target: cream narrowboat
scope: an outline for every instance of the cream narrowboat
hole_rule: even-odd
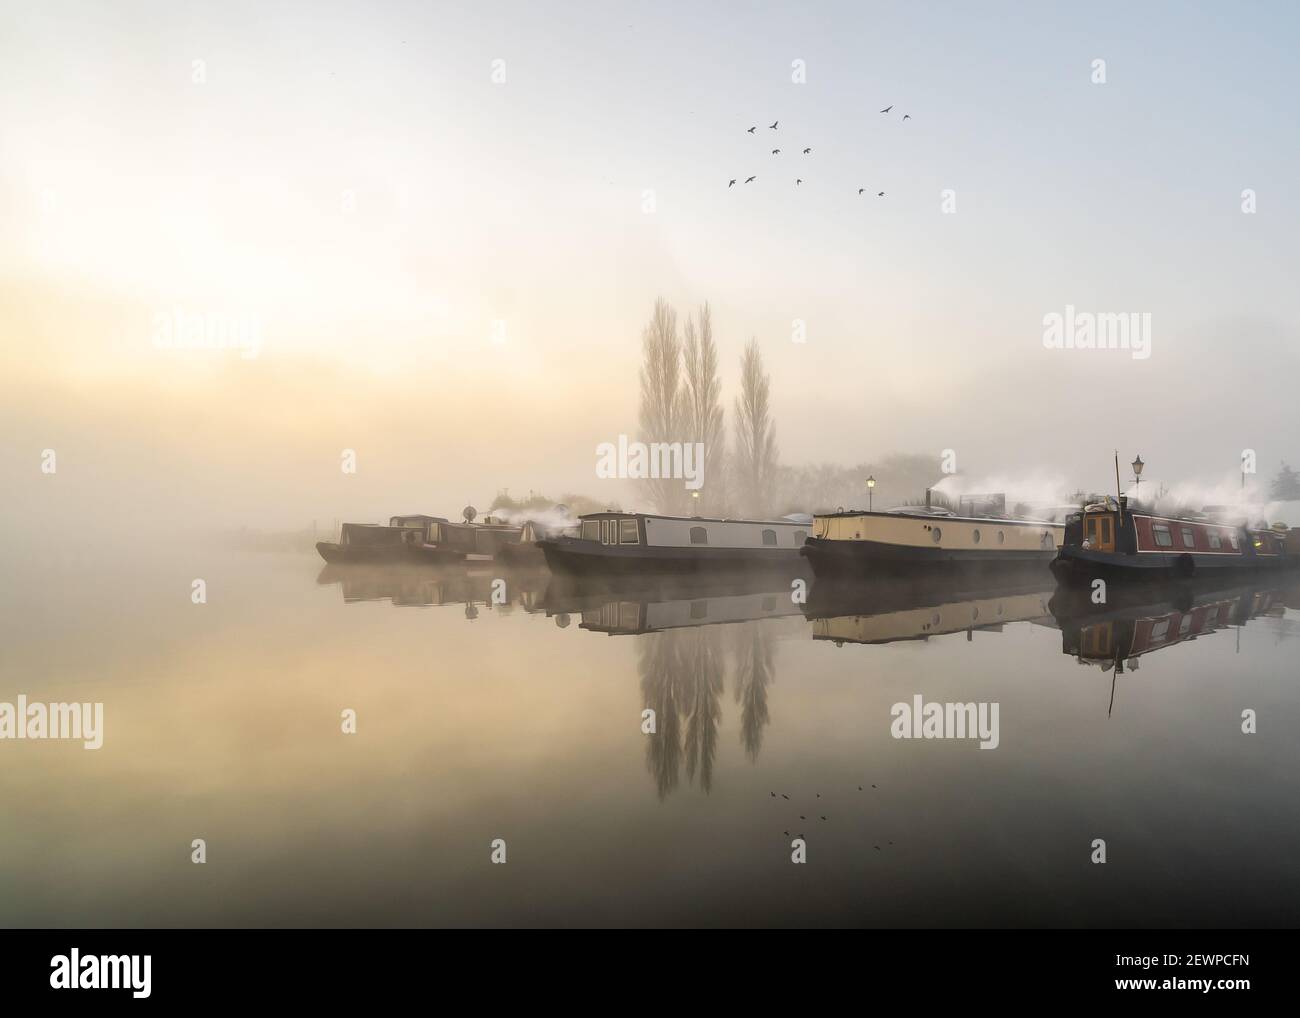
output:
[[[810,530],[808,522],[730,520],[610,511],[580,516],[577,536],[557,535],[537,542],[552,572],[576,575],[620,575],[661,572],[688,573],[741,569],[780,569],[796,575],[803,565],[799,552]]]
[[[1061,543],[1064,531],[1063,525],[1044,520],[1017,518],[1005,514],[961,515],[935,505],[918,505],[877,512],[850,511],[819,515],[814,518],[814,530],[803,550],[818,578],[846,579],[879,574],[908,574],[928,570],[979,573],[1016,569],[1047,569]]]

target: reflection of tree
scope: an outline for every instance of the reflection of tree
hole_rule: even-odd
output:
[[[698,775],[700,787],[707,792],[711,786],[721,714],[720,699],[724,686],[724,659],[721,632],[713,626],[648,634],[638,639],[638,667],[644,704],[656,712],[657,733],[648,739],[647,763],[661,798],[676,788],[684,755],[688,780],[694,781]]]
[[[698,770],[700,787],[707,793],[711,787],[714,760],[716,756],[718,727],[721,720],[720,700],[724,686],[724,659],[720,627],[703,627],[684,631],[687,644],[686,656],[689,717],[686,732],[686,767],[688,778],[694,780]]]
[[[767,688],[775,678],[774,658],[775,646],[771,630],[759,620],[735,627],[733,645],[736,661],[734,696],[741,709],[741,741],[751,761],[755,761],[761,748],[763,731],[769,721]]]
[[[679,686],[683,672],[679,632],[673,631],[638,638],[638,667],[644,704],[656,713],[656,733],[648,738],[646,754],[647,767],[655,778],[658,795],[662,798],[677,787],[681,752],[681,735],[678,708],[680,695]]]

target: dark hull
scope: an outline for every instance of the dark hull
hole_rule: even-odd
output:
[[[796,576],[805,570],[798,549],[754,549],[649,547],[644,545],[614,546],[570,538],[560,538],[537,542],[552,572],[572,576],[628,576],[640,574],[670,574],[675,575],[767,571]]]
[[[327,563],[341,565],[392,565],[397,564],[440,565],[462,562],[466,559],[464,553],[439,548],[417,547],[406,545],[379,545],[375,546],[355,545],[341,546],[332,542],[317,542],[316,550]]]
[[[894,545],[866,540],[831,540],[810,537],[800,551],[810,562],[817,577],[841,581],[874,576],[913,576],[918,574],[949,575],[968,577],[1045,573],[1055,554],[1055,549],[1042,551],[973,550]]]
[[[1096,579],[1128,579],[1143,582],[1159,582],[1218,576],[1224,577],[1279,572],[1293,568],[1300,559],[1296,556],[1265,556],[1206,554],[1183,552],[1176,554],[1102,552],[1067,545],[1061,549],[1051,565],[1053,575],[1061,584],[1087,584]]]

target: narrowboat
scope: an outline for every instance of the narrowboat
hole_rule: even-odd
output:
[[[1199,576],[1282,569],[1300,561],[1286,527],[1248,526],[1244,519],[1227,512],[1162,515],[1138,506],[1130,506],[1127,496],[1107,497],[1104,501],[1085,505],[1066,519],[1064,540],[1051,568],[1059,582],[1087,584],[1098,578],[1127,577],[1143,580],[1189,579]]]
[[[803,564],[799,553],[809,531],[808,523],[682,517],[615,511],[581,515],[576,536],[561,534],[538,541],[549,569],[560,574],[617,576],[638,573],[691,573],[731,570],[775,569],[798,575]]]
[[[987,496],[981,504],[959,502],[957,511],[933,504],[928,492],[925,505],[904,506],[884,511],[843,511],[815,516],[814,531],[802,550],[818,578],[841,580],[874,575],[920,575],[927,572],[981,574],[1013,570],[1044,571],[1055,556],[1065,531],[1063,525],[1046,520],[1025,518],[1006,514],[1004,496]]]
[[[343,523],[340,528],[340,536],[337,542],[317,542],[316,549],[325,561],[332,564],[362,564],[366,565],[406,563],[418,560],[418,549],[425,547],[427,527],[419,525],[407,526],[391,522],[388,526],[379,524]]]
[[[490,516],[481,523],[452,523],[442,517],[415,514],[391,517],[388,526],[348,523],[342,524],[339,542],[320,542],[315,546],[326,562],[341,564],[383,564],[404,563],[422,565],[491,562],[504,544],[516,539],[520,530]]]

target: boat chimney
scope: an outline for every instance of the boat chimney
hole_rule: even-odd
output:
[[[932,508],[932,489],[928,488],[926,490],[926,505],[927,509]]]

